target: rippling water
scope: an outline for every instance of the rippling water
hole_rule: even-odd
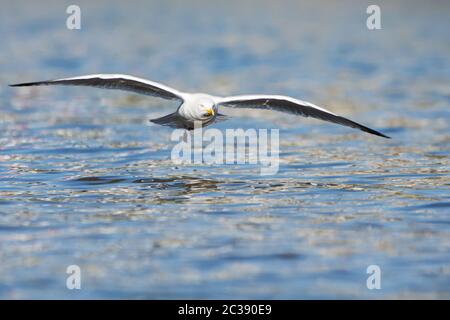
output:
[[[366,2],[268,2],[244,0],[214,3],[207,1],[135,2],[133,6],[122,1],[78,1],[82,11],[82,30],[66,30],[66,3],[18,1],[4,3],[0,15],[0,298],[450,298],[450,133],[449,129],[450,77],[450,6],[444,0],[426,4],[407,0],[382,4],[382,30],[366,30]],[[201,91],[219,95],[270,92],[309,100],[394,137],[390,141],[331,124],[268,112],[222,111],[233,116],[231,120],[217,124],[215,128],[280,128],[280,171],[274,176],[261,176],[258,165],[174,165],[169,156],[174,145],[170,139],[171,129],[148,125],[148,119],[175,110],[172,102],[105,90],[63,87],[11,89],[6,84],[98,72],[128,73],[156,80],[186,91]],[[82,269],[82,290],[66,290],[66,267],[75,264]],[[367,267],[374,264],[382,268],[381,290],[366,289]]]

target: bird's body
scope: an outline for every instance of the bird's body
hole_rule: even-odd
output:
[[[218,98],[207,94],[201,93],[196,93],[194,94],[185,94],[183,98],[183,103],[181,104],[176,112],[185,122],[185,128],[190,130],[195,128],[195,122],[199,123],[203,128],[215,122],[218,116],[220,116],[218,112],[217,103]],[[153,120],[154,123],[158,123],[156,122]]]
[[[23,83],[12,85],[16,87],[42,85],[71,85],[88,86],[124,90],[171,100],[177,100],[181,103],[176,111],[163,117],[150,120],[152,122],[161,125],[192,130],[199,124],[204,127],[226,118],[227,117],[219,113],[219,107],[243,108],[272,110],[319,119],[358,129],[381,137],[390,138],[386,135],[328,111],[311,103],[285,96],[275,95],[247,95],[220,97],[202,93],[185,93],[156,82],[127,75],[115,74],[98,74],[46,81]]]

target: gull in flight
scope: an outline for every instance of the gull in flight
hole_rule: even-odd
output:
[[[175,128],[181,128],[189,130],[194,129],[196,123],[200,123],[204,127],[217,121],[224,120],[226,116],[218,112],[219,107],[226,107],[242,109],[250,108],[255,109],[273,110],[291,114],[314,118],[361,130],[365,132],[385,138],[389,138],[388,136],[317,106],[311,103],[286,96],[276,95],[243,95],[223,97],[219,97],[201,93],[185,93],[156,82],[127,75],[115,74],[96,74],[90,75],[44,81],[15,84],[9,86],[16,87],[46,85],[64,85],[87,86],[130,91],[141,94],[179,101],[180,105],[175,112],[159,118],[149,120],[154,123]]]

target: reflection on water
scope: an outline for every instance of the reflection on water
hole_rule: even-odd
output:
[[[13,298],[450,298],[450,213],[449,54],[449,6],[443,2],[426,7],[417,1],[383,5],[383,30],[369,32],[365,27],[365,3],[296,3],[225,2],[217,6],[205,1],[167,3],[163,1],[141,2],[129,7],[121,2],[80,2],[84,18],[81,31],[71,32],[60,26],[66,10],[63,4],[40,7],[21,1],[9,4],[0,12],[2,47],[0,54],[0,262],[0,298]],[[12,90],[5,83],[97,72],[127,72],[163,82],[184,90],[203,91],[218,95],[266,92],[290,95],[312,101],[394,137],[391,142],[330,124],[268,112],[224,110],[232,119],[215,125],[219,128],[280,128],[280,169],[275,176],[261,176],[257,165],[174,165],[170,160],[170,129],[149,125],[148,120],[177,107],[169,102],[117,92],[64,87]],[[77,263],[83,271],[82,290],[76,293],[65,289],[66,266]],[[382,269],[382,290],[372,292],[366,288],[366,268],[375,263]],[[266,17],[256,23],[254,16]]]

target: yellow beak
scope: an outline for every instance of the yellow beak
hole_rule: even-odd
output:
[[[206,113],[210,116],[214,116],[214,112],[213,108],[211,108],[207,110]]]

